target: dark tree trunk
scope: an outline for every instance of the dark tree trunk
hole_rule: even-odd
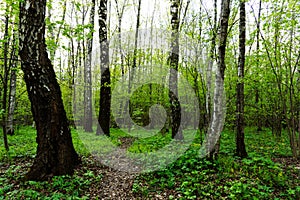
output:
[[[244,77],[245,55],[245,51],[246,29],[246,23],[245,4],[244,0],[240,0],[240,15],[239,36],[239,50],[238,71],[238,82],[236,88],[237,95],[236,110],[236,121],[237,125],[236,142],[236,155],[240,157],[240,158],[244,158],[248,156],[247,155],[244,139],[244,125],[245,127],[244,118]]]
[[[92,58],[93,36],[93,32],[92,32],[87,42],[87,56],[85,65],[84,78],[84,126],[84,130],[87,132],[91,132],[93,131],[92,124],[93,126],[92,119],[92,76],[91,72]],[[90,20],[91,30],[95,29],[94,28],[94,24],[95,6],[95,0],[92,0],[92,5],[90,13]]]
[[[226,48],[227,37],[228,31],[228,25],[230,13],[230,0],[222,0],[221,10],[220,23],[219,43],[218,52],[218,67],[220,71],[221,75],[221,78],[224,80],[226,66],[225,62]]]
[[[172,31],[171,35],[171,39],[170,54],[168,60],[169,60],[170,70],[170,75],[169,84],[170,90],[169,95],[171,115],[172,137],[178,139],[182,140],[183,138],[182,131],[180,130],[181,114],[181,110],[180,103],[178,97],[178,73],[179,51],[179,11],[180,1],[178,0],[171,0],[171,5],[170,9],[171,15],[171,27]]]
[[[133,61],[133,69],[136,68],[137,53],[138,39],[139,32],[140,20],[141,3],[141,0],[139,0],[138,3],[138,7],[137,20],[136,25],[135,40],[134,50]]]
[[[3,88],[2,107],[3,111],[2,116],[2,125],[3,133],[4,145],[6,150],[9,151],[8,141],[7,139],[6,120],[7,102],[8,84],[9,71],[10,71],[8,64],[8,53],[9,39],[8,28],[9,18],[8,14],[6,14],[5,19],[5,26],[4,41],[5,39],[3,51],[4,55],[4,73],[2,78]]]
[[[100,126],[97,127],[97,135],[104,134],[108,136],[110,135],[110,120],[111,98],[111,86],[109,64],[109,49],[107,37],[107,0],[100,0],[99,15],[99,34],[101,54],[100,56],[101,76],[100,99],[100,103],[99,116],[98,121]]]
[[[71,134],[65,111],[63,105],[60,88],[57,81],[53,67],[47,53],[45,42],[45,20],[46,0],[25,0],[20,3],[20,31],[19,35],[20,41],[20,47],[21,67],[24,73],[24,78],[26,83],[28,95],[31,103],[31,108],[34,119],[36,123],[37,135],[36,140],[38,144],[36,157],[32,166],[25,178],[29,180],[45,180],[49,177],[56,175],[72,174],[76,165],[80,163],[79,158],[73,146]]]

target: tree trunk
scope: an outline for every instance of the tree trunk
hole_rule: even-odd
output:
[[[12,69],[11,72],[10,83],[10,87],[9,102],[8,113],[7,122],[6,131],[8,135],[14,135],[14,122],[13,124],[14,116],[15,105],[16,89],[16,69]]]
[[[26,83],[28,95],[31,103],[31,108],[34,119],[36,123],[37,135],[36,140],[38,144],[36,157],[32,166],[25,178],[29,180],[45,180],[49,177],[56,175],[72,174],[76,165],[80,163],[79,158],[73,146],[71,134],[68,123],[61,96],[61,91],[55,75],[53,67],[47,53],[45,42],[45,20],[46,0],[26,0],[20,3],[20,31],[19,36],[20,42],[20,47],[21,67],[24,73],[24,78]]]
[[[224,96],[223,92],[224,88],[224,78],[226,66],[225,60],[226,50],[226,46],[228,30],[228,24],[230,13],[230,0],[222,0],[221,6],[220,21],[219,41],[218,52],[217,72],[216,77],[216,84],[214,93],[213,106],[213,116],[210,122],[210,127],[208,133],[208,153],[209,151],[208,158],[211,159],[217,159],[219,151],[220,145],[220,139],[219,134],[215,133],[216,131],[221,132],[223,125],[222,121],[224,117]]]
[[[9,18],[8,14],[6,14],[5,19],[5,26],[4,41],[5,39],[3,51],[4,55],[4,74],[2,80],[3,84],[3,88],[2,107],[3,111],[2,116],[2,125],[3,133],[4,145],[6,150],[9,151],[9,148],[7,139],[6,120],[7,102],[8,83],[8,79],[9,75],[8,75],[10,70],[8,64],[8,53],[9,39],[8,28]]]
[[[125,7],[125,6],[127,2],[127,0],[125,0],[123,5],[121,9],[119,11],[118,0],[115,0],[116,5],[116,9],[118,18],[118,34],[119,50],[121,62],[121,67],[122,77],[123,77],[125,73],[124,70],[124,55],[122,51],[122,37],[121,33],[122,29],[122,20]]]
[[[84,126],[84,130],[87,132],[91,132],[93,131],[92,124],[93,126],[92,119],[92,76],[91,72],[92,58],[93,37],[94,24],[95,6],[95,0],[92,0],[92,5],[90,13],[90,16],[91,34],[88,39],[87,44],[87,49],[88,49],[86,61],[85,65],[84,80]]]
[[[181,114],[181,110],[180,103],[178,97],[178,73],[179,51],[179,11],[180,1],[178,0],[171,0],[171,5],[170,9],[171,15],[171,27],[172,31],[171,35],[171,39],[170,54],[168,59],[170,67],[170,71],[169,86],[170,90],[169,95],[171,115],[172,137],[181,140],[183,139],[182,131],[180,130]]]
[[[209,55],[209,60],[208,65],[206,71],[207,88],[206,101],[206,129],[208,129],[208,125],[210,124],[211,116],[211,104],[212,98],[211,100],[212,88],[211,84],[212,78],[212,70],[213,64],[215,60],[216,43],[216,39],[218,30],[217,26],[217,0],[214,0],[214,20],[212,30],[212,34],[211,45]]]
[[[134,45],[133,59],[132,70],[129,74],[128,90],[128,94],[132,93],[131,92],[131,87],[133,79],[134,78],[135,78],[136,63],[137,57],[138,37],[139,33],[140,20],[141,2],[141,0],[139,0],[138,3],[138,7],[137,11],[138,11],[137,15],[136,28],[135,36]],[[129,103],[126,102],[125,105],[125,110],[129,105],[129,115],[132,116],[133,112],[133,106],[129,100]],[[132,131],[131,130],[131,123],[128,123],[128,132]]]
[[[258,15],[257,22],[256,42],[256,65],[257,69],[259,69],[260,63],[260,57],[259,53],[260,49],[260,30],[261,6],[262,3],[261,0],[260,0],[259,5]],[[259,85],[259,83],[257,87],[256,85],[255,98],[255,104],[257,105],[261,104],[260,105],[260,106],[261,107],[257,106],[257,113],[263,112],[262,111],[262,100],[260,100]],[[262,115],[260,114],[259,113],[257,119],[256,117],[257,123],[257,131],[262,131]],[[257,83],[259,81],[258,79]]]
[[[110,135],[110,120],[111,98],[111,83],[110,79],[109,60],[109,49],[107,37],[107,0],[100,0],[99,15],[99,34],[101,54],[100,57],[101,76],[100,97],[100,103],[99,116],[98,121],[100,126],[97,127],[97,135],[104,134],[108,136]]]
[[[236,136],[236,155],[240,157],[240,158],[244,158],[248,156],[247,155],[244,139],[244,125],[245,127],[244,118],[244,77],[245,55],[245,51],[246,29],[246,23],[245,4],[244,0],[240,0],[240,15],[239,36],[239,50],[238,71],[238,82],[236,88],[237,93],[236,112],[237,131]]]
[[[8,135],[13,135],[14,133],[14,114],[16,99],[16,60],[15,50],[16,52],[15,46],[16,48],[16,41],[15,43],[16,38],[14,34],[13,42],[12,43],[13,45],[11,54],[10,61],[9,65],[11,66],[10,87],[9,100],[8,112],[7,121],[6,131]]]

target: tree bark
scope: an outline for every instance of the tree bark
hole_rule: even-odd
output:
[[[99,116],[98,121],[100,126],[97,127],[97,135],[104,134],[108,136],[110,136],[110,120],[111,98],[111,83],[110,79],[109,58],[109,49],[107,37],[107,0],[100,0],[99,15],[99,34],[101,54],[100,57],[101,76],[100,97],[100,101]]]
[[[92,124],[93,126],[92,119],[92,76],[91,72],[92,58],[93,37],[94,25],[95,5],[95,0],[92,0],[92,5],[90,13],[90,18],[91,34],[88,39],[87,44],[87,56],[85,65],[84,80],[84,130],[87,132],[91,132],[93,131]]]
[[[244,139],[244,128],[245,124],[244,121],[244,76],[245,56],[245,52],[246,30],[246,17],[245,4],[244,0],[240,0],[240,11],[239,38],[239,49],[238,70],[238,82],[236,88],[237,95],[236,110],[236,123],[237,128],[236,139],[236,155],[240,157],[240,158],[244,158],[248,156],[247,155]]]
[[[46,0],[25,0],[20,3],[20,13],[19,18],[20,22],[19,37],[20,49],[19,54],[21,58],[21,67],[24,73],[24,77],[26,84],[28,94],[31,104],[31,108],[34,119],[36,123],[37,135],[36,140],[38,144],[36,157],[32,166],[26,177],[27,180],[45,180],[49,177],[56,175],[72,174],[76,165],[80,163],[79,158],[73,146],[71,133],[61,97],[61,91],[55,75],[53,67],[47,53],[45,42],[45,22]]]
[[[2,107],[3,111],[2,116],[2,123],[3,135],[4,145],[6,150],[9,151],[8,141],[7,139],[6,120],[7,102],[8,84],[9,71],[10,71],[8,64],[8,53],[9,39],[8,28],[9,18],[8,14],[6,14],[5,19],[5,26],[4,41],[5,39],[3,51],[4,55],[4,74],[2,78],[3,88]]]
[[[212,78],[212,70],[213,64],[216,59],[215,60],[216,42],[217,34],[218,30],[217,25],[217,0],[214,0],[214,19],[212,27],[212,34],[211,45],[209,55],[209,60],[208,65],[206,71],[207,86],[206,103],[206,125],[207,129],[211,119],[211,104],[212,98],[211,100],[212,88],[211,84]]]
[[[224,80],[226,65],[225,60],[226,50],[226,46],[228,30],[228,24],[230,13],[230,0],[222,0],[221,4],[220,23],[218,54],[217,70],[216,79],[216,84],[214,93],[213,108],[213,116],[210,122],[210,126],[208,136],[208,148],[209,152],[208,157],[210,159],[217,159],[219,151],[220,145],[220,139],[219,135],[214,133],[215,130],[220,131],[222,130],[223,126],[220,118],[223,118],[223,106],[224,96],[223,92],[224,88]]]
[[[6,131],[8,135],[14,135],[14,114],[16,99],[16,59],[16,45],[17,47],[15,40],[16,42],[16,36],[14,33],[13,40],[12,45],[13,45],[9,64],[11,69],[10,82],[10,87],[9,100],[8,111],[7,122]]]
[[[170,9],[171,15],[171,28],[172,30],[171,37],[170,54],[168,59],[170,67],[169,87],[170,89],[169,95],[171,115],[172,137],[173,138],[181,140],[183,139],[182,131],[180,130],[181,114],[181,110],[180,103],[178,97],[178,73],[179,51],[179,11],[180,1],[178,0],[171,0],[171,5]]]

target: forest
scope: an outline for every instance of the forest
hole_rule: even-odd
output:
[[[0,199],[260,199],[300,199],[300,2],[296,0],[84,0],[0,0],[0,126]]]

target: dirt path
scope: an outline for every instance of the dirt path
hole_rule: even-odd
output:
[[[140,199],[135,196],[132,191],[132,188],[136,175],[134,174],[122,171],[118,171],[118,170],[107,167],[100,164],[95,170],[97,170],[97,173],[102,174],[102,178],[101,181],[90,188],[90,198],[93,199]],[[122,143],[120,147],[121,149],[119,150],[125,150],[133,143],[134,139],[130,138],[121,138]],[[122,162],[122,158],[118,161]],[[127,167],[129,166],[125,166],[123,167]],[[114,153],[117,154],[119,153]]]
[[[90,187],[90,198],[93,199],[136,199],[132,191],[132,187],[135,177],[135,175],[124,172],[119,171],[106,167],[101,168],[103,169],[98,169],[97,171],[102,174],[102,179],[98,182],[100,183],[95,184]]]

